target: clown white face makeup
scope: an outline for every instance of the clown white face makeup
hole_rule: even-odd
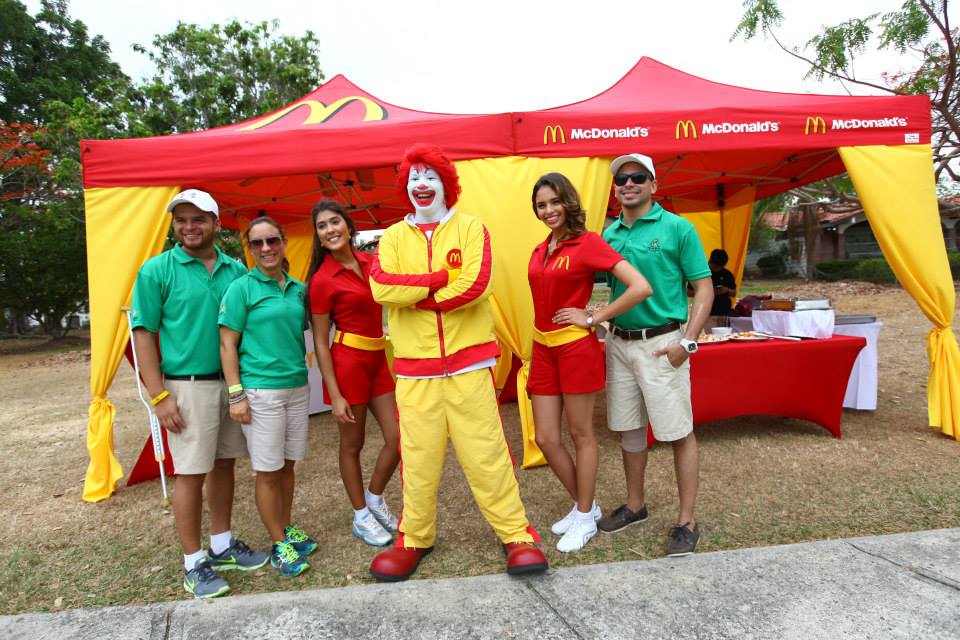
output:
[[[411,166],[407,187],[407,191],[411,201],[415,208],[415,220],[422,223],[439,221],[448,212],[445,202],[445,195],[442,181],[438,173],[431,167],[422,164]]]

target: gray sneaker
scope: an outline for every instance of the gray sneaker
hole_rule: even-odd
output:
[[[700,536],[698,527],[696,525],[692,531],[686,526],[690,523],[685,523],[674,526],[670,529],[669,540],[667,547],[667,557],[680,557],[692,554],[695,550]]]
[[[186,572],[183,584],[185,590],[198,598],[213,598],[227,594],[230,590],[229,584],[214,572],[210,564],[209,558],[203,558],[195,564],[194,568]]]
[[[625,503],[609,514],[599,519],[597,523],[598,529],[606,533],[613,533],[621,530],[631,525],[639,523],[648,519],[648,511],[645,505],[635,512],[630,509]]]
[[[377,505],[367,505],[368,508],[382,527],[392,534],[398,532],[398,520],[396,516],[392,514],[385,501]]]
[[[359,521],[353,519],[352,531],[353,535],[369,545],[374,546],[384,546],[390,543],[392,539],[391,535],[378,521],[371,511],[366,517]]]
[[[217,571],[232,570],[236,569],[246,571],[254,570],[262,567],[269,561],[269,554],[252,550],[244,542],[232,537],[230,546],[220,554],[215,554],[209,549],[208,555],[211,568]]]

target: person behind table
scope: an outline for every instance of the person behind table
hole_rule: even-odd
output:
[[[698,336],[712,306],[713,288],[702,245],[693,225],[681,217],[666,211],[651,199],[658,186],[652,159],[637,152],[616,158],[611,164],[615,195],[622,208],[617,220],[604,231],[603,238],[651,281],[653,295],[612,319],[611,332],[606,339],[608,427],[620,433],[628,501],[598,522],[600,530],[613,533],[649,517],[644,498],[644,477],[647,459],[646,426],[649,420],[657,440],[671,442],[679,496],[679,511],[676,523],[670,530],[666,553],[672,557],[691,554],[700,538],[695,513],[699,466],[698,448],[692,429],[689,358],[696,353]],[[612,279],[611,304],[626,292],[622,283]],[[694,294],[689,320],[685,284],[690,281]]]
[[[722,249],[714,249],[711,253],[708,261],[714,293],[714,300],[710,311],[710,315],[703,329],[708,330],[712,327],[723,327],[728,325],[733,306],[733,297],[736,291],[736,280],[732,273],[725,267],[729,260],[727,252]],[[692,295],[692,289],[688,289],[688,295]]]
[[[596,394],[605,387],[604,355],[594,330],[595,325],[628,309],[652,293],[644,277],[596,234],[586,230],[586,215],[575,187],[561,173],[548,173],[535,182],[532,194],[533,211],[550,231],[545,240],[534,248],[528,267],[528,277],[535,309],[534,341],[527,391],[531,395],[537,443],[555,474],[574,501],[571,511],[552,526],[552,532],[562,536],[557,545],[559,552],[580,550],[597,532],[596,521],[602,514],[594,499],[599,455],[593,424],[593,412]],[[595,272],[609,272],[626,285],[626,292],[612,304],[592,314],[584,309],[592,296]],[[575,462],[563,445],[561,427],[563,412],[575,447]]]
[[[283,269],[286,239],[281,226],[267,216],[253,219],[245,234],[248,248],[255,261],[255,267],[233,283],[224,295],[219,314],[221,358],[229,391],[229,408],[231,416],[240,423],[246,436],[252,467],[256,473],[255,496],[259,514],[273,542],[270,557],[271,564],[284,576],[297,576],[310,567],[306,557],[316,549],[317,543],[291,521],[295,482],[295,462],[304,459],[307,447],[309,394],[303,333],[306,327],[304,311],[305,285],[292,277]]]
[[[433,547],[436,537],[436,498],[449,441],[479,507],[503,545],[508,574],[543,572],[549,566],[543,552],[534,546],[535,532],[529,527],[501,420],[491,369],[500,350],[494,337],[490,297],[492,289],[492,258],[490,234],[479,220],[453,209],[461,191],[456,168],[437,146],[417,143],[406,150],[397,176],[397,192],[412,204],[414,211],[384,232],[371,268],[371,289],[375,300],[388,308],[388,324],[394,349],[393,371],[398,377],[396,395],[399,416],[403,503],[396,546],[375,556],[369,571],[380,581],[405,581]]]
[[[323,200],[313,207],[312,217],[314,233],[313,255],[309,273],[309,307],[311,312],[315,351],[322,375],[324,401],[331,406],[340,434],[339,465],[343,483],[354,511],[352,534],[369,545],[382,546],[390,542],[399,524],[381,495],[399,463],[398,428],[396,417],[395,384],[387,364],[382,322],[382,307],[373,300],[368,278],[372,256],[353,250],[355,224],[339,201]],[[368,488],[364,489],[359,455],[364,445],[366,417],[368,406],[380,426],[384,441],[377,458]],[[337,327],[331,348],[329,338],[331,323]]]
[[[213,243],[220,228],[218,204],[208,193],[191,188],[176,195],[168,206],[177,245],[146,262],[139,271],[134,287],[131,313],[135,347],[141,376],[161,425],[167,430],[170,453],[177,470],[173,493],[174,520],[184,556],[184,588],[198,598],[216,597],[229,592],[229,584],[214,571],[229,569],[254,570],[266,564],[269,554],[252,550],[231,534],[235,458],[246,456],[246,443],[240,427],[228,415],[218,344],[216,320],[220,301],[228,286],[247,272],[241,264],[221,252]],[[209,553],[201,547],[203,487],[206,484],[211,536]],[[159,355],[154,338],[159,333]]]

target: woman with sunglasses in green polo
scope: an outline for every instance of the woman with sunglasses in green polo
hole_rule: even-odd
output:
[[[306,289],[304,284],[289,276],[284,268],[287,240],[280,225],[267,216],[252,221],[244,236],[256,265],[244,276],[234,281],[223,296],[219,316],[222,365],[229,392],[230,415],[241,424],[246,438],[252,466],[256,473],[255,494],[257,508],[272,541],[271,563],[283,576],[295,576],[310,568],[306,556],[317,548],[317,543],[291,521],[296,461],[304,459],[307,447],[309,390],[305,360],[304,332],[306,325],[303,308]]]

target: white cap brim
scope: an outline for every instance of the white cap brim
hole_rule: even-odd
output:
[[[610,167],[612,175],[616,175],[622,166],[628,163],[634,162],[639,164],[645,168],[655,180],[656,176],[653,160],[648,156],[637,153],[633,153],[620,156],[613,160]]]

